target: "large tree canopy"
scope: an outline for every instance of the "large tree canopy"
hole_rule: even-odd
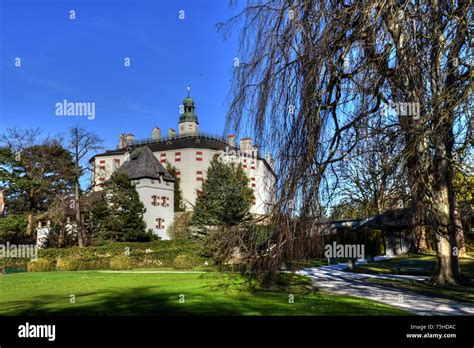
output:
[[[338,181],[336,163],[348,157],[359,141],[369,119],[394,108],[393,129],[403,146],[399,154],[399,162],[408,173],[410,195],[415,225],[429,224],[435,236],[440,267],[434,282],[441,284],[457,282],[460,278],[456,252],[455,203],[452,182],[456,151],[468,152],[472,126],[472,114],[470,96],[472,92],[472,49],[469,25],[473,20],[473,11],[469,1],[395,1],[277,0],[273,1],[249,0],[243,12],[228,21],[223,30],[241,24],[239,63],[235,68],[231,106],[228,116],[228,127],[253,132],[263,145],[273,151],[277,160],[278,200],[273,213],[275,230],[268,242],[268,252],[265,257],[258,258],[254,266],[268,278],[276,274],[283,260],[303,257],[312,246],[308,241],[314,235],[324,202],[325,188]]]
[[[4,190],[7,211],[7,215],[23,214],[27,216],[26,235],[33,236],[35,219],[40,215],[46,212],[55,200],[56,196],[68,194],[72,191],[73,173],[74,168],[72,158],[64,148],[57,141],[47,139],[34,145],[31,138],[31,143],[15,148],[14,143],[15,139],[20,139],[12,132],[4,135],[2,143],[4,147],[0,148],[0,182]]]
[[[213,226],[222,227],[226,228],[238,225],[250,219],[249,213],[254,197],[253,191],[249,186],[249,181],[241,165],[230,164],[221,162],[216,156],[211,162],[204,182],[196,200],[192,223],[199,228],[201,232],[205,233],[208,227]]]
[[[103,192],[96,192],[95,195],[100,195],[99,199],[95,199],[90,215],[89,224],[93,237],[110,241],[148,241],[151,237],[151,233],[147,233],[146,224],[143,218],[146,209],[144,205],[140,200],[139,195],[134,186],[126,174],[115,172],[105,184]]]

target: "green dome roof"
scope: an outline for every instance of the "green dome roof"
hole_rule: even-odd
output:
[[[189,91],[190,93],[190,88],[188,85],[188,96],[183,100],[183,104],[184,108],[183,112],[180,116],[179,121],[179,123],[186,122],[194,122],[198,123],[198,119],[196,114],[195,113],[195,105],[194,101],[190,96]]]
[[[190,106],[194,106],[194,100],[192,98],[188,97],[186,97],[183,101],[183,105]]]

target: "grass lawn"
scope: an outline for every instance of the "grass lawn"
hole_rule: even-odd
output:
[[[245,279],[237,274],[213,272],[197,274],[167,274],[105,273],[97,271],[80,271],[74,272],[23,273],[0,275],[0,315],[36,315],[40,314],[57,315],[409,315],[409,313],[381,303],[364,299],[346,296],[332,295],[316,292],[311,287],[308,278],[299,277],[287,290],[275,291],[256,290],[248,285]],[[294,295],[294,304],[288,301],[290,293]],[[185,303],[180,303],[179,298],[180,294],[184,295]],[[75,295],[75,304],[70,303],[70,295]]]
[[[367,264],[357,265],[354,271],[360,273],[370,273],[395,274],[395,268],[398,263],[405,261],[414,260],[428,261],[437,262],[436,256],[433,254],[406,254],[397,257],[385,260]],[[460,260],[461,270],[464,275],[470,278],[474,278],[474,259],[462,258]],[[409,274],[429,275],[432,273],[428,271],[408,271],[404,270],[399,274]]]
[[[432,285],[429,280],[425,281],[393,280],[368,278],[366,282],[378,283],[396,289],[412,291],[424,295],[446,298],[461,302],[474,303],[474,282],[472,286],[445,286],[441,287]],[[354,271],[360,273],[374,273],[391,274],[395,273],[395,267],[397,263],[410,260],[419,260],[436,262],[436,256],[429,254],[408,254],[402,256],[369,264],[357,265]],[[474,259],[460,258],[461,271],[466,277],[474,279]],[[414,272],[412,271],[407,271],[400,274],[417,274],[430,276],[431,272],[421,271]]]

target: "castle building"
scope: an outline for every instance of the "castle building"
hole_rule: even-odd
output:
[[[126,174],[135,185],[136,190],[141,200],[147,208],[143,218],[149,228],[156,234],[163,239],[168,239],[167,229],[174,219],[174,183],[176,180],[169,174],[147,146],[141,146],[132,151],[128,159],[118,168],[118,172]]]
[[[96,191],[101,190],[105,182],[115,170],[124,170],[135,182],[142,201],[147,209],[146,223],[159,236],[163,239],[170,239],[166,230],[173,222],[173,189],[174,183],[171,177],[164,168],[168,162],[177,169],[176,175],[179,179],[183,196],[184,208],[192,212],[197,195],[201,188],[211,161],[217,154],[222,161],[241,164],[249,179],[249,184],[254,191],[255,199],[251,208],[251,213],[258,215],[267,215],[272,204],[276,182],[276,178],[273,167],[274,163],[271,155],[267,153],[265,158],[261,157],[258,146],[252,144],[252,138],[242,138],[238,147],[234,134],[224,137],[199,131],[198,117],[195,112],[195,101],[190,97],[188,88],[188,94],[181,107],[182,112],[179,118],[178,127],[179,133],[170,127],[166,136],[162,136],[160,128],[156,127],[151,130],[151,138],[136,141],[133,134],[120,134],[118,148],[94,156],[90,161],[93,166],[92,182]],[[153,197],[159,197],[160,204],[156,205]],[[141,169],[132,169],[139,165]],[[155,176],[154,171],[160,172]]]

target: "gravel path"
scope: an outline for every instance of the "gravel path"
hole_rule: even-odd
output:
[[[362,274],[345,272],[346,264],[340,264],[304,269],[297,273],[308,276],[313,279],[317,287],[324,291],[337,294],[350,295],[369,299],[385,303],[408,311],[418,315],[474,315],[474,305],[437,297],[431,297],[404,290],[390,288],[381,284],[376,284],[367,282],[367,278],[385,279],[423,280],[428,278],[424,276],[394,275],[370,274]],[[378,260],[386,258],[381,256]],[[365,263],[363,261],[356,264]]]

